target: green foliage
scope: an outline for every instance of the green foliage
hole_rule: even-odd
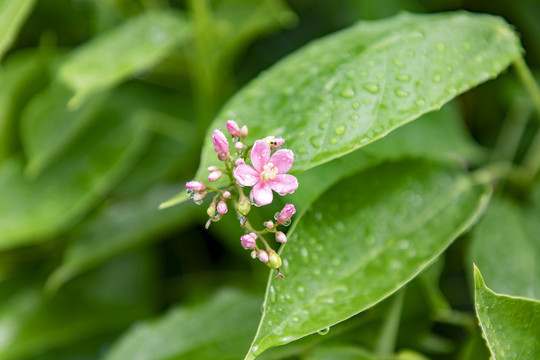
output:
[[[534,359],[540,357],[540,302],[528,299],[496,294],[486,286],[479,270],[475,267],[474,271],[476,312],[482,328],[484,336],[495,359]]]
[[[302,360],[345,359],[444,359],[533,358],[540,357],[538,259],[540,255],[540,131],[533,112],[540,112],[540,92],[533,75],[540,65],[538,9],[524,1],[509,3],[464,0],[461,5],[476,12],[442,12],[456,4],[413,0],[328,2],[320,0],[138,0],[130,1],[0,0],[0,358],[11,360],[221,359]],[[204,230],[211,193],[200,206],[186,201],[185,181],[206,179],[209,165],[220,165],[210,135],[230,118],[249,127],[248,145],[268,135],[282,136],[295,156],[291,172],[301,184],[296,192],[263,207],[252,206],[244,229],[238,226],[234,199],[238,192],[233,181],[227,214]],[[287,203],[297,206],[290,229],[280,224],[289,241],[279,249],[282,279],[259,262],[239,246],[239,236],[259,228]],[[485,286],[476,264],[495,293]],[[210,186],[221,187],[228,174]]]

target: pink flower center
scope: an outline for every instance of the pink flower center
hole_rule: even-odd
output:
[[[263,166],[263,171],[260,173],[260,177],[263,182],[266,182],[270,180],[274,180],[279,171],[279,169],[273,164],[269,162]]]

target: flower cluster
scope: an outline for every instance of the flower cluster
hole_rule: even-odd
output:
[[[256,230],[247,219],[253,205],[258,207],[272,204],[274,196],[273,192],[283,195],[293,193],[298,187],[298,180],[292,175],[286,174],[292,167],[294,160],[294,153],[287,149],[278,149],[286,142],[283,138],[270,136],[257,140],[251,145],[244,142],[249,133],[246,125],[239,127],[235,121],[229,120],[226,124],[227,130],[231,137],[233,149],[232,153],[228,137],[218,128],[213,131],[212,138],[214,149],[223,166],[208,166],[208,185],[201,181],[190,181],[186,183],[186,191],[196,204],[201,204],[209,193],[215,194],[207,210],[209,218],[206,224],[207,229],[212,222],[219,221],[229,210],[228,203],[232,205],[238,217],[240,225],[245,230],[245,234],[240,237],[240,243],[243,248],[251,251],[252,258],[260,260],[272,269],[277,269],[278,273],[276,277],[283,276],[279,269],[282,264],[281,258],[266,240],[265,235],[273,234],[277,242],[283,244],[287,242],[287,237],[284,232],[278,230],[278,226],[289,226],[292,218],[296,211],[293,204],[287,204],[280,212],[276,213],[274,220],[264,221],[262,230]],[[250,187],[249,198],[244,192],[244,187]],[[228,176],[228,182],[220,181],[224,175]],[[225,185],[213,186],[221,183]]]

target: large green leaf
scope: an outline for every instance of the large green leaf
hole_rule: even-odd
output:
[[[42,294],[42,285],[39,281],[40,274],[30,273],[30,281],[19,278],[9,282],[0,284],[0,327],[3,331],[0,346],[0,356],[3,360],[20,359],[30,355],[36,355],[48,350],[70,345],[100,334],[105,334],[122,329],[141,317],[148,316],[153,308],[154,280],[150,275],[154,273],[152,261],[146,256],[133,254],[117,259],[95,272],[68,285],[52,297]]]
[[[132,166],[146,142],[146,133],[134,117],[119,119],[114,109],[102,109],[99,115],[99,119],[64,155],[58,162],[48,168],[37,178],[31,181],[25,178],[23,171],[23,163],[19,157],[12,157],[0,164],[0,227],[2,231],[0,235],[0,249],[5,249],[46,240],[62,231],[78,219],[123,176]]]
[[[316,201],[291,230],[288,243],[281,252],[284,263],[282,271],[286,279],[270,279],[265,300],[265,309],[258,331],[247,359],[251,359],[267,348],[290,342],[333,325],[372,306],[394,292],[415,276],[432,261],[463,231],[475,220],[488,198],[489,190],[486,186],[475,184],[465,173],[428,163],[407,161],[393,164],[384,164],[360,173],[338,183]]]
[[[238,360],[249,346],[249,338],[255,329],[258,316],[260,315],[260,297],[245,294],[235,290],[223,290],[207,301],[199,305],[182,307],[171,310],[161,318],[143,324],[139,324],[128,331],[111,349],[104,359],[109,360],[162,360],[175,359],[208,360],[214,359],[227,360]]]
[[[159,211],[157,205],[164,195],[169,194],[179,187],[178,185],[166,184],[157,184],[151,189],[139,195],[107,204],[99,213],[83,224],[71,235],[71,244],[67,249],[61,266],[54,271],[47,282],[48,290],[56,289],[66,281],[83,272],[113,257],[142,243],[154,241],[189,222],[196,215],[202,216],[189,203],[175,208]]]
[[[502,19],[491,16],[460,12],[428,15],[404,14],[384,20],[361,22],[350,28],[313,42],[280,62],[253,81],[228,102],[208,131],[224,127],[228,118],[249,126],[251,140],[273,134],[287,139],[287,147],[295,152],[296,160],[292,171],[299,172],[342,156],[384,136],[394,129],[430,111],[437,109],[459,94],[499,74],[520,54],[520,44],[512,29]],[[202,180],[206,168],[217,159],[209,136],[207,136],[197,178]]]
[[[535,230],[527,227],[527,216],[531,218],[530,225],[535,226],[540,218],[540,213],[530,209],[524,209],[509,199],[499,197],[491,202],[486,213],[473,231],[470,248],[469,265],[473,262],[482,269],[483,274],[494,291],[505,294],[540,299],[540,279],[538,275],[540,269],[537,262],[540,257],[540,241],[538,224]]]
[[[477,314],[484,336],[495,359],[540,359],[540,302],[516,297],[496,294],[486,286],[479,270],[475,265],[474,269],[475,289],[475,306]]]
[[[0,60],[15,39],[20,28],[33,8],[35,0],[0,0]]]
[[[159,11],[155,10],[143,13],[94,38],[89,42],[76,49],[68,56],[59,69],[59,79],[76,92],[72,104],[79,105],[85,97],[91,93],[112,87],[132,76],[133,72],[144,70],[160,61],[180,44],[188,38],[189,32],[189,24],[182,14],[168,10]]]

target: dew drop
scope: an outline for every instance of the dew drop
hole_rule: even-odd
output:
[[[341,93],[342,96],[346,98],[351,98],[355,96],[355,92],[353,88],[349,87],[346,87]]]
[[[317,332],[319,335],[323,336],[328,334],[330,330],[330,328],[328,327],[323,329],[322,329]]]
[[[386,75],[382,72],[380,72],[376,74],[376,78],[380,80],[384,78],[385,76]]]
[[[360,103],[356,102],[355,101],[352,105],[352,107],[355,111],[356,110],[360,108]]]
[[[345,128],[342,124],[341,126],[339,126],[335,128],[335,132],[337,135],[341,135],[345,133]]]
[[[297,323],[301,320],[297,317],[295,316],[291,318],[292,322]]]
[[[396,88],[395,92],[397,96],[401,97],[405,97],[409,95],[409,93],[404,90],[403,89],[398,87],[399,88]]]
[[[304,286],[300,285],[296,288],[298,294],[301,299],[305,298],[305,290]]]
[[[319,123],[319,127],[321,130],[325,130],[328,126],[328,123],[324,121],[323,121]]]
[[[405,64],[402,60],[396,57],[396,58],[393,59],[394,64],[399,67],[403,67]]]
[[[330,143],[334,145],[338,143],[338,142],[337,138],[334,137],[330,139]]]
[[[407,74],[398,74],[396,78],[398,81],[407,82],[411,80],[411,77]]]
[[[304,247],[303,246],[300,250],[301,255],[304,263],[309,263],[309,254],[306,248]]]
[[[445,45],[441,42],[437,42],[436,45],[436,49],[439,51],[444,51],[446,49]]]
[[[421,106],[425,105],[425,101],[421,98],[420,98],[416,100],[415,103],[417,106]]]
[[[287,337],[283,337],[278,340],[283,343],[287,343],[293,341],[295,338],[293,336],[289,336]]]
[[[307,151],[304,147],[300,147],[299,149],[298,147],[298,153],[303,154],[307,153]]]
[[[315,148],[319,148],[321,146],[320,141],[320,137],[318,136],[314,136],[310,138],[310,142]]]
[[[377,84],[370,82],[363,84],[363,88],[370,92],[375,94],[375,93],[379,92],[379,87]]]
[[[361,118],[360,117],[357,113],[351,113],[353,114],[349,115],[349,119],[353,121],[357,121]]]
[[[258,351],[259,347],[256,345],[255,345],[251,348],[251,352],[255,355]]]
[[[437,83],[441,82],[442,78],[440,74],[435,74],[433,77],[433,81]]]
[[[276,301],[276,293],[274,287],[271,285],[269,288],[270,301],[273,303],[277,302]]]
[[[360,73],[360,77],[363,78],[367,76],[369,74],[365,71],[363,71]]]

